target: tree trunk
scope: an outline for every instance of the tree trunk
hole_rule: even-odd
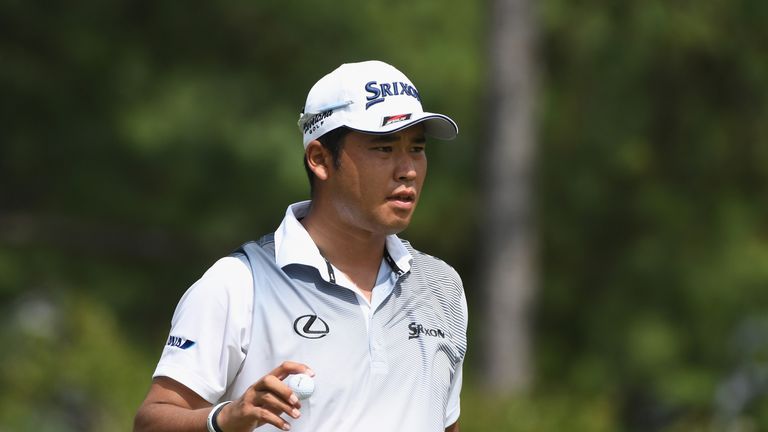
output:
[[[483,335],[484,333],[482,379],[486,387],[495,394],[510,394],[523,392],[531,386],[533,377],[531,329],[531,311],[536,285],[535,257],[536,245],[532,195],[534,168],[535,130],[534,111],[535,86],[534,71],[534,22],[533,3],[529,0],[493,0],[491,8],[489,43],[490,75],[488,94],[488,124],[489,138],[484,161],[483,250],[480,268],[484,292]]]

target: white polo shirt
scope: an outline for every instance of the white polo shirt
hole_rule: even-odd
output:
[[[312,398],[303,403],[302,419],[291,421],[294,431],[355,430],[377,430],[364,407],[358,407],[358,423],[351,422],[346,418],[355,403],[359,385],[398,379],[396,372],[400,370],[392,359],[413,355],[401,350],[415,349],[423,354],[420,363],[434,361],[432,351],[449,352],[450,365],[439,380],[445,387],[440,395],[441,428],[458,420],[463,357],[466,346],[465,334],[467,318],[466,301],[455,271],[444,277],[444,263],[429,257],[440,269],[453,297],[447,303],[442,293],[429,301],[447,304],[447,313],[438,316],[452,316],[447,338],[431,337],[416,326],[432,318],[413,318],[419,313],[409,311],[405,322],[404,307],[393,306],[403,293],[403,288],[398,289],[398,279],[404,275],[407,283],[414,256],[397,236],[388,236],[386,243],[389,260],[383,258],[370,303],[347,277],[323,258],[309,235],[299,221],[308,211],[309,201],[290,206],[282,223],[267,246],[273,253],[273,264],[277,270],[253,270],[247,255],[240,254],[220,259],[184,294],[173,316],[170,336],[154,375],[169,377],[185,385],[213,404],[221,400],[234,399],[264,374],[286,360],[305,362],[316,371],[318,388]],[[333,336],[317,341],[302,339],[297,324],[303,315],[302,308],[309,307],[333,332]],[[405,386],[383,399],[410,400],[415,390]],[[358,322],[359,339],[355,339],[352,331],[343,337],[340,332],[350,327],[350,323]],[[348,359],[369,362],[368,366],[337,364]],[[400,327],[387,326],[396,315],[402,315]],[[393,403],[391,409],[413,411],[416,417],[418,411]],[[278,290],[262,289],[262,285],[272,285],[288,284]],[[348,369],[349,374],[338,375],[332,367]],[[366,339],[366,344],[350,346],[349,341]],[[380,403],[369,393],[371,409]],[[254,279],[271,275],[265,282],[254,284]],[[335,376],[333,382],[323,382],[323,370],[326,377]],[[393,413],[373,413],[383,418],[391,417]],[[411,349],[401,341],[399,334],[410,343]],[[399,345],[386,343],[390,339],[399,341]],[[326,365],[325,359],[340,356]],[[321,358],[315,352],[327,352]],[[410,421],[418,423],[423,419],[415,418]],[[277,430],[266,425],[263,430]],[[440,386],[427,383],[426,388]],[[421,374],[433,373],[431,368]],[[350,398],[344,405],[339,401]],[[347,375],[351,381],[342,382]]]

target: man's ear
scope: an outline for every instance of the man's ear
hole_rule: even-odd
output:
[[[307,144],[305,151],[305,157],[308,164],[309,168],[319,180],[323,181],[328,178],[332,161],[330,153],[318,140],[314,140]]]

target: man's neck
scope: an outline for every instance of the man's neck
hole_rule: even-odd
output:
[[[375,283],[385,248],[386,240],[386,234],[373,233],[343,223],[339,217],[324,209],[312,205],[308,213],[301,222],[325,259],[346,275],[370,300],[370,293]]]

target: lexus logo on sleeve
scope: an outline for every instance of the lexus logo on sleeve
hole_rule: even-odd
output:
[[[329,326],[324,320],[316,315],[303,315],[296,319],[293,324],[294,331],[299,335],[305,338],[312,339],[318,339],[326,336],[329,332]]]

